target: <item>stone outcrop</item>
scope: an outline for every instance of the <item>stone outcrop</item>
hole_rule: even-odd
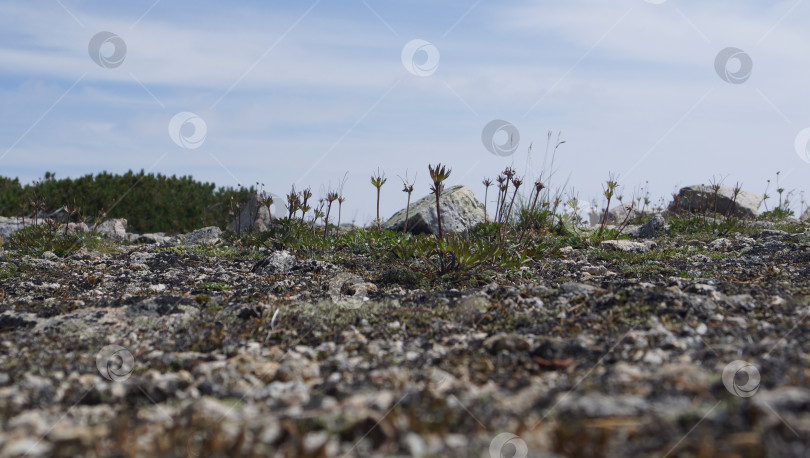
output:
[[[68,234],[77,234],[89,231],[87,224],[83,222],[71,222],[67,224],[67,230]]]
[[[119,239],[127,239],[126,231],[127,225],[127,220],[122,218],[110,219],[98,224],[94,227],[94,231],[98,232],[108,238]]]
[[[251,272],[256,273],[262,273],[268,275],[289,273],[295,266],[297,261],[295,256],[288,251],[284,250],[276,251],[266,258],[258,262],[252,267]]]
[[[628,212],[627,206],[615,201],[611,203],[611,207],[608,213],[607,221],[607,225],[619,225],[638,217],[650,215],[652,214],[652,210],[648,208],[644,209],[634,208]],[[604,209],[597,211],[591,211],[588,213],[590,226],[595,226],[600,225],[604,216]]]
[[[652,238],[664,231],[665,231],[667,226],[665,220],[662,215],[656,214],[646,223],[637,229],[634,234],[638,237],[645,238]]]
[[[23,226],[23,222],[22,218],[12,217],[0,217],[0,237],[7,238],[12,234],[28,226],[33,224],[33,221],[25,220],[25,226]]]
[[[669,205],[668,212],[676,214],[683,213],[716,213],[747,219],[755,219],[759,213],[759,209],[764,196],[741,190],[738,195],[734,198],[734,188],[728,187],[720,187],[716,194],[711,187],[702,185],[682,187],[678,194]]]
[[[458,185],[446,189],[442,192],[440,201],[443,233],[463,232],[486,220],[486,213],[482,202],[478,200],[473,192],[468,188],[462,185]],[[407,226],[408,232],[419,234],[438,234],[438,223],[435,196],[430,194],[410,205],[409,219]],[[384,223],[383,227],[390,230],[399,231],[403,230],[407,210],[403,208]]]
[[[214,225],[196,230],[186,234],[178,235],[169,240],[171,244],[180,244],[184,246],[194,246],[202,244],[206,244],[211,245],[219,242],[222,234],[222,230]]]
[[[135,243],[144,244],[154,244],[158,245],[165,244],[170,237],[166,237],[164,233],[146,233],[148,234],[137,235],[135,239]]]
[[[242,210],[238,218],[234,219],[227,228],[229,231],[242,233],[249,232],[258,232],[265,231],[271,226],[271,216],[266,206],[262,205],[259,200],[259,196],[255,193]],[[277,209],[282,207],[282,202],[279,197],[273,196],[275,200],[273,208]],[[273,218],[279,216],[274,214]]]
[[[658,245],[654,242],[648,241],[642,242],[638,242],[626,240],[605,240],[600,243],[600,248],[617,251],[626,252],[640,252],[640,253],[649,251]]]

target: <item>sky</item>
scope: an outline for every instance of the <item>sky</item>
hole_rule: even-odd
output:
[[[122,2],[71,0],[3,1],[0,17],[0,172],[29,183],[51,170],[58,178],[130,170],[182,175],[223,186],[264,184],[264,189],[278,196],[310,186],[317,198],[344,184],[343,220],[368,225],[375,217],[376,192],[369,179],[378,169],[389,179],[382,189],[381,216],[386,219],[406,204],[400,177],[415,179],[414,199],[429,194],[428,164],[444,163],[453,170],[447,184],[465,184],[483,200],[483,180],[511,166],[530,184],[541,175],[550,188],[601,203],[602,186],[611,174],[618,176],[620,194],[630,198],[646,187],[654,200],[668,201],[680,187],[714,181],[762,194],[771,179],[769,206],[776,204],[776,172],[785,191],[794,190],[793,207],[798,211],[810,165],[810,27],[810,1],[611,0],[607,1],[446,0],[442,1],[341,0],[271,1],[157,0]],[[551,131],[551,150],[562,139],[551,169],[547,148]]]

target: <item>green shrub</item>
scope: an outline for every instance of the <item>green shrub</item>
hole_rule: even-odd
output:
[[[94,175],[90,174],[77,178],[56,179],[54,173],[46,172],[45,178],[37,183],[22,186],[17,179],[0,177],[0,214],[7,216],[35,213],[30,201],[35,191],[44,203],[43,211],[53,211],[74,200],[79,208],[72,220],[92,220],[104,211],[107,218],[127,218],[129,231],[139,233],[156,232],[181,233],[212,225],[224,228],[232,219],[230,204],[231,197],[245,203],[255,191],[253,187],[236,190],[228,187],[217,188],[214,184],[195,181],[191,176],[169,177],[159,174],[147,174],[142,170],[138,174],[130,171],[120,176],[104,172]]]
[[[4,248],[10,250],[15,250],[25,255],[39,256],[47,251],[51,251],[58,256],[63,257],[69,256],[82,247],[84,243],[80,237],[75,235],[66,235],[55,226],[41,224],[36,226],[30,226],[16,232],[9,237],[4,244]]]
[[[769,211],[764,212],[759,215],[758,219],[766,221],[783,221],[787,219],[795,216],[793,210],[777,207]]]

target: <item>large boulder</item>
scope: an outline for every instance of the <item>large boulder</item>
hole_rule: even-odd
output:
[[[634,235],[641,238],[652,238],[666,230],[666,222],[663,216],[659,214],[655,214],[648,222],[641,226],[635,231]]]
[[[727,215],[742,218],[753,219],[759,215],[759,207],[763,200],[763,196],[742,190],[734,199],[734,188],[728,187],[720,187],[716,195],[711,187],[703,185],[681,187],[679,193],[669,205],[668,212],[676,214],[683,213],[714,213],[715,211],[721,215]]]
[[[289,272],[295,267],[297,260],[295,256],[286,250],[276,251],[266,258],[258,262],[252,267],[251,272],[256,273],[262,273],[270,275],[277,274],[281,274]]]
[[[486,213],[482,202],[478,200],[473,192],[468,188],[462,185],[458,185],[446,189],[442,192],[440,200],[443,233],[462,232],[486,221]],[[431,194],[411,204],[407,228],[408,232],[419,234],[438,234],[438,221],[436,213],[435,194]],[[405,221],[406,209],[404,208],[392,216],[382,227],[395,231],[402,231]]]
[[[169,237],[165,236],[165,233],[146,233],[148,234],[137,235],[134,241],[135,243],[148,244],[153,244],[160,245],[166,243],[169,239]]]
[[[13,217],[0,217],[0,237],[5,238],[3,239],[10,237],[10,235],[28,226],[33,224],[33,220],[30,221],[26,218],[24,227],[23,222],[22,218]]]
[[[625,205],[617,201],[612,201],[610,209],[608,213],[606,225],[619,225],[639,217],[652,215],[653,211],[649,208],[645,208],[643,209],[635,207],[629,210],[630,205]],[[601,225],[604,214],[604,209],[597,212],[592,210],[589,214],[589,221],[591,226]]]
[[[73,235],[81,233],[88,232],[89,229],[86,223],[82,222],[68,222],[67,225],[67,230],[68,234],[73,234]]]
[[[259,202],[259,196],[255,193],[242,210],[238,218],[235,218],[229,225],[227,229],[232,232],[237,232],[241,233],[250,232],[259,232],[266,231],[271,225],[271,218],[267,208]],[[282,203],[278,197],[274,196],[274,201],[273,208],[276,209],[280,208]],[[279,216],[274,214],[273,219]]]
[[[94,226],[94,231],[103,235],[107,238],[118,239],[126,239],[127,220],[122,218],[110,219]]]
[[[208,226],[210,227],[201,228],[186,234],[181,234],[173,237],[167,241],[171,244],[180,244],[187,247],[197,246],[202,244],[211,245],[215,244],[220,241],[222,233],[221,229],[215,226]]]

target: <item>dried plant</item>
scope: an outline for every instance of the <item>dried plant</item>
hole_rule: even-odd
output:
[[[295,185],[293,184],[290,192],[286,195],[288,215],[287,219],[292,220],[295,214],[301,207],[302,203],[300,199],[299,195],[295,190]]]
[[[261,183],[262,191],[257,194],[257,201],[258,205],[257,207],[256,216],[253,217],[255,222],[258,218],[258,213],[261,206],[266,207],[268,212],[269,225],[272,225],[272,221],[273,217],[271,208],[274,203],[274,198],[270,195],[264,189],[264,183]]]
[[[406,215],[403,227],[403,233],[406,233],[409,219],[409,210],[411,198],[412,193],[414,189],[415,177],[413,182],[408,182],[408,174],[406,170],[406,178],[399,177],[403,184],[403,192],[407,193]]]
[[[609,215],[610,205],[611,200],[615,192],[615,190],[619,185],[616,176],[610,172],[609,178],[606,182],[606,184],[603,188],[603,194],[607,200],[606,206],[599,231],[599,235],[601,236],[607,224]]]
[[[338,221],[337,223],[338,231],[340,231],[341,220],[342,210],[342,204],[345,202],[346,198],[342,196],[338,197]]]
[[[342,210],[342,205],[346,199],[343,193],[344,186],[347,180],[348,172],[345,172],[344,176],[338,189],[339,196],[338,197],[338,223],[337,221],[338,233],[340,230]]]
[[[496,207],[495,222],[498,223],[500,222],[502,205],[501,204],[506,191],[506,185],[505,183],[507,179],[504,175],[500,175],[495,179],[498,183],[498,188],[499,192],[498,197],[496,203]]]
[[[381,231],[380,206],[380,199],[381,187],[386,183],[387,179],[384,175],[378,168],[376,174],[372,174],[371,178],[371,182],[373,186],[377,189],[377,210],[376,214],[377,216],[376,221],[378,233]]]
[[[771,197],[768,194],[768,188],[769,190],[771,180],[769,179],[767,180],[766,181],[766,188],[764,192],[763,193],[763,203],[765,207],[766,212],[769,211],[767,204],[767,200]]]
[[[488,221],[487,206],[487,201],[488,189],[492,184],[492,180],[488,178],[483,178],[485,179],[481,182],[485,187],[484,209],[485,216],[485,220]]]
[[[538,180],[534,184],[534,195],[531,206],[529,211],[528,216],[525,220],[518,243],[522,242],[524,236],[528,227],[529,222],[531,218],[531,215],[534,215],[535,208],[541,191],[543,190],[545,186],[542,182]]]
[[[523,180],[519,178],[514,178],[511,180],[514,186],[514,190],[509,206],[504,227],[508,226],[509,221],[511,217],[511,214],[515,199],[517,195],[519,189],[523,182]]]
[[[301,193],[300,198],[301,204],[300,202],[299,208],[302,212],[301,219],[301,223],[304,224],[304,220],[306,213],[312,208],[308,204],[309,199],[312,197],[312,193],[311,188],[307,187]]]
[[[503,171],[503,175],[505,178],[505,185],[503,189],[503,196],[501,200],[500,217],[498,221],[501,223],[505,215],[506,206],[506,202],[508,195],[509,185],[512,179],[516,172],[510,167],[508,167]]]
[[[263,205],[267,208],[268,212],[268,214],[269,224],[272,225],[272,221],[273,217],[271,208],[274,203],[274,198],[271,196],[266,194],[266,192],[263,192],[262,197],[262,201]]]
[[[333,202],[339,198],[339,194],[335,191],[331,191],[327,193],[326,199],[327,203],[327,208],[325,218],[324,237],[325,239],[328,233],[329,221],[329,216]]]
[[[68,230],[71,218],[72,215],[77,212],[78,208],[75,199],[72,199],[67,202],[64,207],[68,215],[67,220],[65,224],[65,228],[64,235],[67,236],[68,234]]]
[[[710,188],[713,194],[713,213],[715,216],[718,214],[717,205],[719,197],[719,192],[722,186],[723,179],[718,180],[716,177],[712,176],[710,180]],[[704,223],[706,216],[706,212],[704,212]]]
[[[33,196],[30,201],[34,208],[34,226],[38,226],[38,217],[40,212],[44,206],[44,202],[41,196],[38,191],[39,184],[38,180],[34,182]]]
[[[561,139],[561,130],[558,133],[555,146],[552,151],[550,165],[546,168],[546,162],[552,140],[553,131],[549,130],[547,134],[547,143],[543,161],[543,170],[548,172],[548,175],[544,178],[541,173],[540,179],[543,180],[550,185],[551,180],[556,172],[554,168],[557,150],[562,145],[566,143],[566,141]],[[546,189],[550,191],[550,188]]]
[[[742,189],[742,184],[738,182],[737,182],[734,187],[732,193],[732,201],[730,205],[728,207],[726,213],[726,218],[728,219],[731,210],[734,206],[736,203],[737,198]]]
[[[241,234],[241,205],[238,199],[234,199],[234,196],[230,196],[230,202],[231,214],[235,217],[236,225],[236,231],[237,235]],[[97,227],[98,223],[94,226]]]
[[[783,196],[783,194],[785,190],[784,188],[780,186],[779,177],[780,179],[780,171],[776,171],[776,180],[777,192],[779,196],[779,199],[778,208],[782,209],[783,201],[782,202]]]
[[[446,168],[439,162],[435,167],[429,165],[429,171],[432,182],[431,190],[434,194],[436,198],[437,217],[438,225],[438,237],[441,241],[443,237],[442,227],[440,205],[440,196],[444,186],[443,183],[451,174],[451,170]]]
[[[325,216],[323,211],[324,203],[324,199],[318,199],[318,206],[313,211],[313,218],[311,222],[311,229],[314,236],[316,233],[316,225],[317,221]]]

